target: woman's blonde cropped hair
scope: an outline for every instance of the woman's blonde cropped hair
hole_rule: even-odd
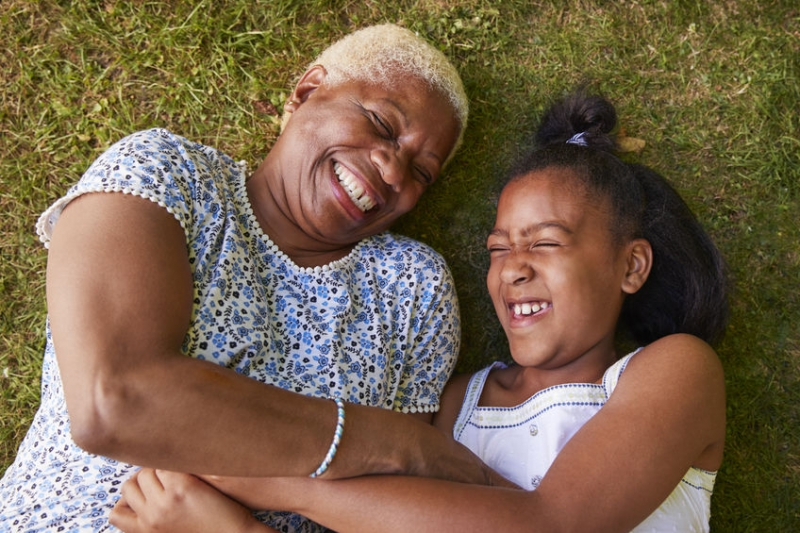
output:
[[[462,141],[468,118],[468,102],[462,81],[456,69],[443,53],[422,38],[409,30],[393,24],[382,24],[364,28],[347,35],[324,50],[309,66],[322,65],[328,73],[323,84],[334,85],[349,81],[357,80],[386,85],[408,76],[412,76],[422,80],[448,98],[460,126],[458,139],[450,155],[452,156]]]

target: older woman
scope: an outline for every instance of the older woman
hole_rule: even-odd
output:
[[[458,74],[442,54],[407,30],[386,24],[356,32],[326,50],[300,78],[285,108],[285,128],[261,165],[248,177],[244,165],[215,150],[160,129],[140,132],[123,139],[96,160],[77,185],[43,214],[37,228],[49,251],[47,286],[49,323],[43,373],[42,405],[15,461],[0,484],[0,529],[19,531],[104,531],[121,483],[140,465],[201,474],[268,476],[322,475],[332,479],[370,472],[404,472],[472,482],[487,482],[491,474],[473,455],[427,424],[438,407],[440,392],[453,367],[459,344],[458,306],[451,277],[441,257],[423,244],[384,231],[413,207],[456,150],[467,121],[467,103]],[[295,515],[275,515],[264,520],[286,531],[310,531],[316,526]]]

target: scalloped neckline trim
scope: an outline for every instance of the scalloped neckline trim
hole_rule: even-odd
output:
[[[280,249],[263,229],[255,215],[246,187],[248,171],[248,164],[244,161],[238,162],[241,173],[241,178],[237,180],[236,193],[240,198],[250,226],[257,236],[277,258],[295,270],[307,274],[317,274],[324,271],[337,270],[350,264],[366,239],[362,239],[356,243],[348,254],[327,264],[310,267],[303,267],[296,264],[284,251]]]

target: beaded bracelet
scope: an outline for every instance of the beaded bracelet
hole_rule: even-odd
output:
[[[337,404],[337,422],[332,443],[324,459],[320,465],[309,477],[314,478],[322,475],[328,468],[332,462],[337,452],[343,432],[345,419],[345,406],[344,402],[341,398],[338,397],[334,398],[330,398]]]

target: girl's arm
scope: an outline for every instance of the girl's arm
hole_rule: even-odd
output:
[[[310,398],[265,385],[217,365],[185,356],[180,350],[192,313],[193,283],[184,231],[167,210],[148,200],[121,193],[91,193],[69,202],[53,230],[47,269],[47,301],[51,327],[75,442],[87,451],[135,464],[188,472],[234,475],[307,475],[318,467],[330,444],[336,422],[336,408],[332,401]],[[348,405],[346,434],[326,478],[346,477],[373,472],[422,474],[473,482],[488,482],[488,470],[465,448],[455,444],[436,429],[409,416],[376,408]]]
[[[714,471],[719,467],[725,431],[724,381],[721,366],[713,350],[697,338],[685,335],[675,335],[655,342],[632,359],[610,400],[566,445],[536,490],[530,492],[497,487],[487,487],[420,478],[383,476],[331,481],[299,480],[273,480],[259,490],[255,482],[249,493],[241,494],[249,505],[261,508],[284,508],[304,515],[342,533],[379,530],[383,532],[428,531],[629,531],[655,510],[672,491],[691,465]],[[225,491],[224,480],[217,480]]]
[[[224,496],[215,489],[194,476],[166,471],[157,471],[150,469],[141,469],[122,486],[122,497],[109,515],[109,523],[126,533],[155,533],[160,532],[185,533],[277,533],[277,531],[257,521],[250,510],[231,499]]]

